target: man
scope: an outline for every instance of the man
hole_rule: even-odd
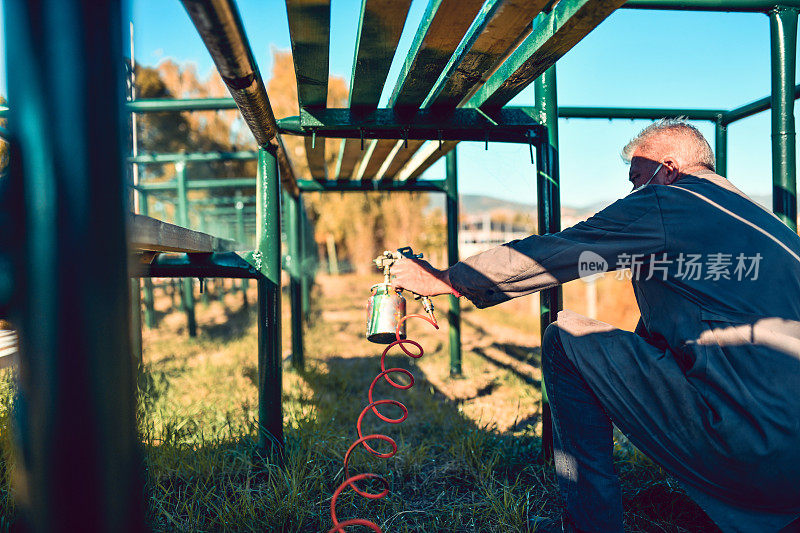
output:
[[[565,310],[545,332],[542,349],[544,375],[553,415],[556,472],[565,506],[564,530],[622,532],[622,508],[619,484],[612,462],[612,421],[643,452],[674,475],[723,531],[763,532],[798,529],[793,520],[800,515],[800,237],[714,171],[714,154],[699,130],[682,121],[665,119],[646,128],[623,149],[634,191],[587,220],[558,233],[517,240],[476,255],[440,272],[424,262],[405,260],[394,266],[395,285],[425,295],[451,293],[466,296],[480,309],[603,270],[629,268],[641,318],[634,334]]]

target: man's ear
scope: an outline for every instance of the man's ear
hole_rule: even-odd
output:
[[[663,180],[665,185],[669,185],[676,181],[680,175],[679,164],[678,166],[677,160],[674,156],[668,155],[662,159],[663,164],[663,168],[664,176]]]

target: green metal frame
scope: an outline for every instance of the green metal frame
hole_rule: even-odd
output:
[[[139,276],[255,278],[258,286],[259,445],[282,453],[280,298],[281,240],[281,189],[286,190],[293,363],[303,365],[302,318],[308,316],[310,233],[301,193],[307,191],[430,191],[446,193],[449,264],[457,262],[458,199],[456,143],[460,140],[524,142],[536,146],[539,231],[550,232],[560,229],[557,118],[653,118],[673,114],[714,122],[718,171],[726,173],[727,125],[760,111],[772,108],[773,210],[788,225],[796,229],[796,174],[793,102],[800,92],[794,78],[798,0],[631,0],[623,8],[762,12],[770,15],[772,96],[728,111],[557,107],[554,62],[624,2],[620,0],[563,0],[528,28],[527,14],[553,2],[497,0],[430,0],[385,110],[376,109],[411,0],[363,0],[348,110],[325,110],[330,40],[330,1],[287,0],[300,106],[299,118],[277,124],[233,0],[182,0],[233,98],[133,101],[125,107],[133,113],[239,109],[259,146],[258,151],[137,155],[126,159],[129,164],[176,164],[177,178],[169,183],[138,183],[140,213],[147,213],[147,194],[174,194],[177,223],[188,226],[190,207],[229,205],[225,202],[188,202],[187,191],[197,189],[253,190],[256,202],[256,248],[241,255],[219,252],[156,255]],[[121,143],[120,3],[116,0],[88,9],[77,0],[4,3],[13,110],[0,106],[0,116],[12,119],[0,135],[12,141],[12,169],[0,194],[3,212],[22,213],[11,221],[14,231],[0,233],[0,253],[10,255],[11,295],[0,285],[0,310],[15,312],[22,330],[21,392],[27,411],[22,418],[22,470],[31,488],[18,499],[24,516],[38,530],[100,524],[97,528],[137,530],[144,528],[140,462],[136,445],[129,328],[129,286],[125,282],[126,261]],[[185,168],[188,163],[258,160],[256,179],[188,180]],[[313,180],[297,180],[280,138],[280,131],[305,136]],[[459,303],[451,298],[449,315],[451,374],[461,373]],[[324,137],[344,136],[334,180],[326,179]],[[543,332],[562,305],[556,289],[542,292],[541,324]],[[516,108],[504,105],[536,79],[536,107]],[[417,179],[441,156],[447,157],[445,180]],[[47,58],[54,48],[76,62],[68,77]],[[150,278],[143,285],[146,325],[155,326]],[[191,332],[194,303],[190,279],[184,279],[184,307]],[[248,228],[243,205],[233,213],[239,241]],[[423,140],[441,141],[438,150],[422,149]],[[200,222],[206,225],[211,210],[200,211]],[[549,452],[549,435],[544,435],[545,457]]]

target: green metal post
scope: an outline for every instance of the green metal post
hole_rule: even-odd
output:
[[[458,176],[457,165],[457,154],[455,148],[446,154],[446,207],[447,229],[447,248],[448,266],[454,266],[459,260],[458,242],[459,220]],[[457,297],[449,294],[449,308],[448,313],[450,356],[450,377],[462,376],[461,320],[460,302]]]
[[[186,228],[189,224],[186,182],[185,163],[181,161],[175,164],[176,175],[177,213],[177,224]],[[193,278],[182,278],[182,306],[187,318],[187,329],[190,337],[197,337],[197,326],[195,314],[193,286]]]
[[[256,249],[252,259],[255,267],[263,274],[258,280],[258,404],[260,430],[259,445],[266,449],[269,441],[282,454],[283,444],[282,407],[281,400],[282,378],[281,329],[281,268],[280,185],[276,150],[272,145],[259,150],[256,193],[257,211]]]
[[[130,314],[131,320],[130,324],[131,342],[131,352],[134,364],[136,368],[142,367],[143,359],[142,317],[141,302],[141,287],[139,278],[132,278],[129,280],[130,296]]]
[[[206,278],[201,281],[201,290],[202,288],[201,296],[201,300],[204,305],[208,306],[210,302],[209,291],[209,283],[210,279]],[[203,212],[198,212],[199,224],[199,231],[205,233],[207,232],[206,225],[206,218]]]
[[[298,205],[300,214],[298,231],[300,235],[300,255],[301,277],[301,307],[303,320],[307,323],[310,316],[310,295],[312,280],[312,274],[310,270],[309,265],[313,243],[313,235],[311,232],[304,205],[303,196],[301,193],[298,198]]]
[[[727,176],[727,124],[722,122],[722,116],[719,116],[715,123],[715,154],[716,158],[715,165],[717,174],[724,177]]]
[[[556,69],[554,65],[534,82],[536,105],[540,122],[548,128],[548,142],[537,145],[537,190],[538,226],[539,234],[553,233],[560,230],[560,200],[558,146],[558,119],[556,81]],[[548,325],[555,321],[562,304],[561,286],[540,291],[540,328],[542,337]],[[551,412],[544,380],[542,380],[542,451],[545,462],[551,460],[553,455],[552,426]]]
[[[797,29],[797,8],[779,7],[774,8],[769,12],[771,41],[771,67],[772,72],[771,91],[773,194],[773,212],[795,231],[797,230],[797,208],[796,183],[794,96]]]
[[[148,278],[144,278],[143,283],[144,320],[144,324],[149,330],[157,327],[154,306],[154,292],[152,279]],[[149,212],[148,199],[147,195],[141,191],[139,194],[139,214],[147,216]]]
[[[286,265],[290,278],[289,286],[290,292],[291,326],[292,366],[297,370],[302,370],[304,366],[303,327],[300,277],[302,276],[301,252],[300,213],[299,199],[284,191],[283,198],[285,204],[288,245],[288,255],[286,259]]]
[[[240,198],[235,204],[236,216],[236,241],[242,245],[245,245],[245,235],[244,202]],[[249,280],[245,279],[241,279],[240,282],[241,292],[242,290],[243,305],[246,309],[248,306],[247,290],[249,286]],[[237,192],[237,197],[241,197],[241,194]]]
[[[0,314],[7,311],[20,332],[19,397],[15,404],[15,435],[19,448],[14,466],[15,504],[19,512],[11,529],[23,531],[145,531],[143,467],[136,430],[136,402],[130,339],[128,260],[125,225],[128,206],[122,155],[124,84],[122,74],[122,9],[120,0],[91,3],[75,0],[3,1],[4,39],[8,73],[8,98],[14,103],[8,123],[13,137],[9,171],[0,188]]]

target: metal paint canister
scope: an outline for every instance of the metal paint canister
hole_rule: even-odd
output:
[[[396,340],[396,331],[398,323],[406,314],[406,301],[404,297],[393,290],[389,284],[381,283],[371,287],[371,293],[368,301],[366,330],[368,340],[375,343],[388,344]],[[400,324],[400,339],[406,339],[405,321]]]

